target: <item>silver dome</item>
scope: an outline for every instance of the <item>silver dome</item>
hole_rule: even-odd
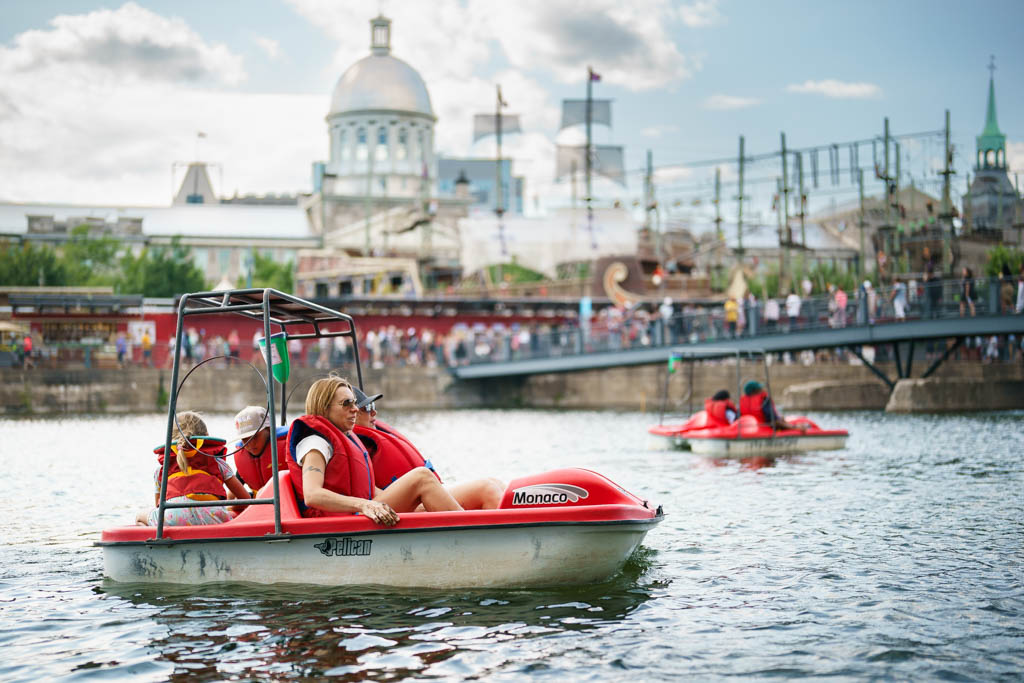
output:
[[[422,114],[434,119],[429,95],[425,83],[416,70],[403,61],[388,54],[373,54],[352,65],[341,77],[335,87],[328,116],[361,111],[376,110],[396,111]]]

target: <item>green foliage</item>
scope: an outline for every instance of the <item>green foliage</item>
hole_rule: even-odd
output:
[[[510,283],[515,283],[538,282],[546,279],[544,275],[538,272],[514,263],[487,266],[492,282],[499,282],[499,268],[501,272],[501,279]]]
[[[78,286],[113,285],[117,277],[118,253],[121,247],[119,241],[111,237],[92,237],[88,235],[89,225],[80,225],[72,230],[71,238],[62,246],[60,259],[64,266],[66,274],[66,284],[70,286]]]
[[[58,256],[55,250],[46,245],[36,246],[29,243],[15,244],[4,242],[0,244],[0,286],[63,286],[67,284],[66,265]]]
[[[290,293],[294,288],[294,268],[291,261],[281,264],[276,263],[273,259],[265,257],[258,253],[253,253],[253,276],[251,286],[257,288],[271,288]],[[236,283],[236,287],[243,288],[249,287],[247,274],[239,277]]]
[[[169,248],[160,246],[145,249],[136,257],[127,252],[120,259],[120,273],[115,282],[115,290],[119,293],[134,293],[149,297],[170,297],[187,292],[206,290],[206,282],[202,272],[192,261],[189,249],[181,245],[178,238],[174,238]]]
[[[1024,251],[1014,248],[1008,248],[1003,245],[999,245],[987,251],[988,261],[985,267],[985,274],[991,276],[998,276],[1002,274],[1004,266],[1007,266],[1012,274],[1016,275],[1024,261]]]

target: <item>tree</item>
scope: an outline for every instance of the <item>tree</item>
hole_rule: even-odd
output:
[[[0,286],[64,286],[68,283],[65,265],[59,257],[54,249],[46,245],[34,246],[30,243],[14,244],[3,241],[0,245]]]
[[[129,252],[122,256],[120,262],[121,271],[115,282],[115,290],[119,293],[134,293],[149,297],[158,297],[169,298],[179,294],[207,289],[205,278],[202,271],[192,263],[190,250],[180,244],[179,238],[175,237],[169,247],[146,247],[136,258]]]
[[[284,292],[292,292],[294,288],[294,269],[291,261],[281,264],[275,263],[272,258],[265,257],[257,252],[252,252],[252,287],[259,288],[272,288]],[[248,275],[244,274],[237,279],[236,286],[240,288],[248,287]]]
[[[985,267],[985,274],[991,276],[998,276],[1002,274],[1004,269],[1008,269],[1011,274],[1016,274],[1024,261],[1024,252],[1014,248],[1008,248],[1003,245],[999,245],[987,251],[988,260]]]
[[[90,237],[88,224],[76,226],[72,231],[71,238],[62,246],[60,260],[66,272],[66,284],[73,286],[100,285],[113,285],[118,276],[118,253],[121,248],[119,241],[111,237]]]

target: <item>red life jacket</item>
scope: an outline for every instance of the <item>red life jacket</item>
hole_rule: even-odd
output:
[[[741,395],[739,408],[742,415],[752,415],[757,419],[758,423],[767,424],[764,413],[763,407],[763,403],[768,394],[764,389],[754,395]]]
[[[168,499],[184,496],[194,500],[224,500],[226,496],[221,471],[215,457],[224,457],[226,452],[225,440],[214,437],[200,437],[196,436],[189,439],[194,443],[202,438],[203,443],[198,451],[188,458],[188,473],[182,473],[178,465],[176,456],[171,458],[166,498]],[[157,454],[160,465],[164,464],[164,446],[159,446],[153,450]]]
[[[705,400],[705,410],[712,422],[717,425],[729,425],[731,423],[727,415],[727,409],[731,409],[734,413],[738,413],[736,406],[731,400],[714,400],[710,398]]]
[[[234,457],[235,466],[241,479],[255,492],[264,486],[271,479],[272,459],[270,440],[268,439],[264,449],[260,455],[254,456],[240,447],[245,440],[239,442]],[[277,438],[278,462],[278,471],[288,470],[288,431],[284,429],[283,433],[279,432]]]
[[[339,494],[372,500],[374,493],[374,470],[368,454],[356,437],[344,434],[327,419],[319,416],[305,415],[292,422],[288,437],[288,466],[292,482],[304,516],[310,517],[323,516],[323,512],[314,508],[307,508],[304,504],[301,466],[296,460],[296,447],[303,438],[312,434],[318,435],[330,442],[333,452],[324,474],[324,488]]]
[[[440,479],[430,462],[426,460],[412,444],[396,433],[390,433],[382,429],[368,428],[356,425],[354,432],[361,439],[371,442],[376,446],[372,457],[375,485],[380,488],[385,488],[404,474],[417,467],[428,467],[440,481]]]

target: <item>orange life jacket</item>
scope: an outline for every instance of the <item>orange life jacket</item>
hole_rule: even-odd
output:
[[[413,445],[395,432],[390,432],[380,428],[376,429],[356,426],[353,431],[365,442],[370,442],[375,446],[372,457],[375,482],[376,486],[383,489],[400,477],[416,467],[427,467],[440,480],[432,464],[424,458]]]
[[[225,440],[214,437],[200,437],[196,436],[189,439],[193,444],[202,439],[201,447],[188,458],[188,472],[184,473],[179,468],[176,457],[171,457],[166,498],[169,499],[184,496],[194,500],[224,500],[226,496],[221,470],[214,457],[224,457],[226,453]],[[160,465],[164,464],[164,446],[159,446],[153,450],[157,454]]]
[[[240,447],[245,440],[238,442],[234,456],[235,466],[241,479],[255,492],[264,486],[271,477],[272,461],[271,445],[269,438],[261,455],[255,456]],[[288,470],[288,429],[284,427],[278,427],[276,431],[278,456],[278,471]]]
[[[292,482],[304,516],[309,517],[323,516],[323,511],[305,507],[302,485],[302,469],[296,458],[296,446],[304,437],[315,434],[327,440],[332,448],[332,455],[324,473],[324,488],[339,494],[372,500],[374,493],[374,470],[368,454],[356,437],[344,434],[328,420],[319,416],[304,415],[293,422],[288,435],[288,465]]]
[[[727,410],[731,409],[734,413],[738,413],[737,409],[734,403],[730,399],[720,400],[715,400],[709,398],[705,400],[705,410],[714,424],[721,425],[728,425],[732,422],[728,419]]]

